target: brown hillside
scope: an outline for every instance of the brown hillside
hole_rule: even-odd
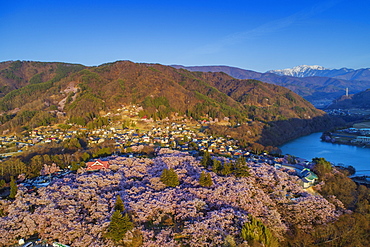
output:
[[[68,120],[83,125],[99,117],[101,113],[115,110],[126,104],[140,104],[144,109],[140,114],[157,119],[161,119],[172,116],[176,113],[197,119],[208,119],[209,117],[221,119],[228,118],[231,126],[236,125],[243,127],[239,129],[232,127],[233,131],[240,132],[246,126],[255,121],[252,128],[255,133],[254,138],[245,138],[248,142],[257,140],[261,135],[262,128],[269,129],[273,122],[297,119],[312,121],[318,117],[324,117],[324,112],[317,110],[308,102],[286,88],[253,80],[239,80],[222,73],[212,73],[192,72],[182,69],[178,69],[157,64],[141,64],[128,61],[120,61],[93,67],[79,65],[55,63],[23,62],[18,61],[1,63],[0,70],[2,85],[13,85],[14,89],[0,98],[0,108],[3,112],[1,117],[2,129],[14,129],[18,127],[31,128],[43,125],[61,122]],[[324,126],[314,124],[312,131]]]

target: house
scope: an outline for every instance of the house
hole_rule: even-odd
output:
[[[143,142],[150,142],[150,137],[148,136],[143,136],[142,139]]]
[[[314,184],[318,178],[316,174],[311,171],[310,169],[306,168],[305,168],[300,172],[299,176],[301,177],[303,183],[303,187],[306,188],[308,188]]]
[[[109,162],[110,161],[103,161],[99,159],[95,161],[93,161],[87,162],[86,165],[87,166],[86,170],[89,171],[95,171],[103,169],[108,169],[110,165]]]
[[[357,142],[364,143],[370,143],[370,137],[364,136],[357,136],[358,137],[354,140]]]

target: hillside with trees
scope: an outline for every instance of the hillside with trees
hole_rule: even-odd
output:
[[[360,92],[359,93],[346,96],[343,96],[333,102],[328,108],[329,109],[339,109],[337,108],[344,109],[359,108],[366,109],[370,109],[370,89],[367,89],[367,90]]]
[[[46,82],[55,82],[59,81],[70,74],[70,73],[78,71],[84,68],[83,65],[52,62],[48,63],[40,62],[11,61],[5,62],[0,62],[0,89],[1,87],[0,95],[4,96],[8,93],[14,90],[19,89],[25,86],[38,84]]]
[[[39,126],[61,123],[69,123],[84,126],[94,126],[101,120],[103,115],[121,107],[121,105],[137,104],[142,106],[141,117],[151,118],[155,120],[171,119],[178,115],[183,115],[195,120],[213,120],[212,130],[222,128],[222,132],[249,133],[240,138],[247,144],[257,142],[270,145],[277,145],[303,134],[328,128],[333,124],[324,112],[317,110],[308,102],[286,88],[253,80],[239,80],[222,73],[211,73],[191,72],[187,70],[174,68],[157,64],[140,64],[127,61],[120,61],[93,67],[69,64],[16,61],[1,63],[0,80],[3,85],[14,85],[14,87],[4,92],[4,96],[0,98],[1,122],[0,130],[21,132],[25,130],[30,130]],[[289,122],[288,127],[298,131],[289,131],[289,135],[285,135],[285,122]],[[269,133],[275,133],[275,129],[283,129],[272,138],[264,138]],[[225,120],[227,124],[222,125],[216,124]]]

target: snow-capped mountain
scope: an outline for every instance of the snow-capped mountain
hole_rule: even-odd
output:
[[[341,69],[328,69],[321,66],[308,66],[306,65],[298,66],[292,69],[268,71],[267,73],[262,73],[249,70],[245,70],[240,68],[225,66],[191,66],[171,65],[178,69],[180,68],[192,71],[215,72],[223,72],[237,79],[253,79],[286,87],[300,95],[312,103],[317,107],[323,107],[330,103],[333,100],[345,94],[346,87],[348,88],[350,93],[352,94],[360,92],[370,88],[370,68],[356,70],[343,68]],[[281,71],[285,71],[284,75]]]
[[[267,73],[272,73],[280,75],[298,77],[310,77],[314,76],[325,77],[335,77],[350,73],[354,71],[353,69],[342,68],[340,69],[331,69],[325,68],[321,66],[315,65],[310,66],[308,65],[299,65],[301,66],[297,66],[290,69],[274,70],[267,71]]]

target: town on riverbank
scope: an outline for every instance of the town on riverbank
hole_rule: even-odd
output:
[[[333,186],[329,175],[325,178],[326,174],[333,172],[344,181],[350,180],[351,171],[341,168],[333,170],[333,165],[321,158],[315,158],[311,161],[298,158],[291,155],[281,155],[276,148],[269,150],[261,145],[255,144],[247,147],[242,145],[239,141],[228,136],[212,136],[207,133],[208,126],[212,120],[204,121],[191,121],[185,118],[165,121],[157,121],[133,115],[119,124],[110,124],[108,119],[107,123],[98,128],[85,128],[72,124],[42,127],[29,131],[23,135],[10,135],[3,138],[2,147],[3,158],[0,164],[2,176],[12,173],[19,176],[12,176],[9,183],[2,183],[2,196],[11,200],[16,200],[17,190],[28,196],[35,196],[51,187],[57,187],[63,181],[80,176],[90,179],[92,183],[99,184],[98,177],[102,174],[116,174],[122,160],[127,161],[127,174],[135,180],[141,181],[135,172],[131,172],[133,162],[150,162],[161,159],[168,152],[168,159],[173,159],[173,165],[180,166],[174,157],[181,156],[191,159],[205,171],[201,174],[210,174],[214,179],[218,177],[224,180],[245,178],[250,176],[250,170],[259,179],[263,178],[278,186],[275,173],[283,174],[292,183],[305,193],[306,197],[316,197],[321,193],[325,194],[321,187],[326,185],[320,179],[327,179],[326,186]],[[277,192],[292,203],[298,203],[300,199],[295,197],[290,190],[289,193]],[[366,181],[354,181],[358,184],[368,185]],[[176,171],[182,176],[181,167]],[[29,243],[27,238],[25,245]],[[317,167],[319,163],[321,168]]]
[[[352,125],[352,127],[338,128],[334,130],[330,131],[324,132],[321,138],[324,141],[328,142],[341,144],[352,145],[370,148],[370,121],[366,121],[366,122],[357,123]]]
[[[48,185],[51,181],[80,168],[86,167],[86,163],[91,160],[113,155],[121,155],[129,157],[140,155],[146,157],[155,155],[155,151],[161,148],[169,148],[190,153],[192,155],[197,157],[207,153],[233,159],[244,156],[248,162],[265,163],[280,169],[294,170],[298,176],[302,177],[302,186],[308,189],[317,179],[315,174],[306,170],[313,167],[312,162],[289,155],[283,156],[278,148],[267,148],[257,143],[249,147],[241,146],[239,141],[227,136],[211,136],[206,133],[209,124],[216,120],[212,119],[201,121],[194,121],[180,116],[175,120],[155,121],[144,116],[139,116],[140,107],[134,105],[120,108],[119,115],[124,117],[122,121],[116,122],[111,121],[116,115],[107,112],[106,119],[101,120],[100,128],[84,128],[74,124],[65,124],[53,126],[44,126],[25,132],[21,135],[5,135],[0,137],[1,151],[0,174],[2,178],[9,181],[10,176],[18,176],[18,182],[24,182],[29,188],[38,188]],[[341,130],[343,136],[354,129],[361,131],[354,133],[370,134],[370,128],[350,128]],[[368,123],[357,124],[356,127],[366,127]],[[33,171],[28,171],[31,165]],[[47,175],[53,173],[52,177]],[[4,181],[2,187],[6,186]]]
[[[0,176],[8,182],[2,182],[3,196],[9,194],[9,190],[3,191],[12,175],[17,182],[26,186],[31,191],[47,186],[55,180],[81,168],[88,168],[88,163],[99,159],[106,160],[110,157],[122,156],[131,157],[135,156],[154,157],[159,148],[168,148],[186,152],[200,159],[206,152],[213,157],[219,156],[232,160],[243,157],[249,162],[257,164],[267,164],[290,172],[302,178],[302,186],[307,189],[316,182],[317,176],[309,170],[314,166],[311,162],[291,156],[282,156],[277,148],[269,149],[257,143],[249,147],[241,146],[239,141],[227,136],[211,136],[206,133],[208,125],[215,120],[201,121],[193,121],[180,117],[176,120],[158,121],[138,116],[139,107],[131,106],[121,110],[127,117],[124,121],[112,124],[108,121],[101,128],[84,128],[74,124],[66,124],[54,126],[46,126],[31,130],[21,135],[9,135],[0,137],[1,149]],[[107,114],[107,119],[114,116]]]

